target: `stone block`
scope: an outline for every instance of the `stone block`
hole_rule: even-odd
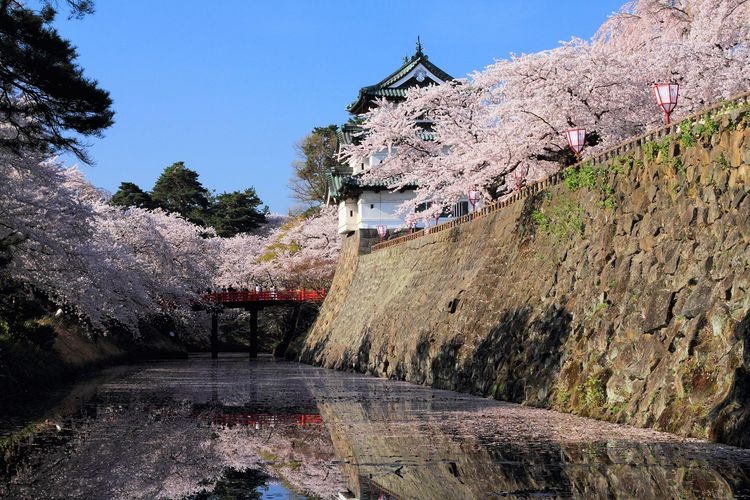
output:
[[[664,273],[671,275],[675,273],[680,259],[680,248],[676,241],[667,241],[664,246]]]
[[[713,287],[711,283],[701,283],[695,287],[687,298],[681,309],[681,314],[687,318],[693,318],[703,313],[709,309],[713,303],[715,299],[713,296]]]
[[[658,329],[666,326],[671,318],[672,300],[674,296],[674,292],[669,289],[650,288],[644,293],[643,302],[645,308],[641,313],[641,321],[640,325],[641,329],[644,333],[652,333]]]

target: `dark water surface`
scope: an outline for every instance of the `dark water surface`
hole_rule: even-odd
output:
[[[606,498],[750,498],[750,451],[616,425],[409,384],[261,358],[250,363],[244,356],[226,356],[216,361],[200,355],[187,360],[152,362],[104,371],[55,398],[55,406],[42,412],[43,402],[31,402],[23,408],[6,404],[0,418],[0,436],[5,436],[35,420],[41,433],[16,443],[0,462],[0,497],[17,498],[334,498],[347,490],[360,498],[424,498],[431,499],[563,497]]]

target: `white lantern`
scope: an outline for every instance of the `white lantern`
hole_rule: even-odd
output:
[[[385,238],[387,231],[387,226],[383,225],[384,224],[380,224],[376,226],[376,227],[378,235],[381,241]]]
[[[513,179],[516,190],[519,190],[525,186],[530,167],[527,165],[519,165],[513,173]]]
[[[573,128],[565,131],[566,136],[569,146],[577,156],[583,148],[585,142],[586,130],[582,128]]]
[[[470,190],[468,193],[468,200],[472,207],[472,210],[474,210],[476,205],[480,200],[481,194],[479,191],[475,190]]]
[[[679,89],[679,85],[670,83],[658,83],[654,85],[654,92],[658,106],[661,108],[665,115],[665,120],[666,124],[670,124],[670,115],[676,106],[678,101]]]

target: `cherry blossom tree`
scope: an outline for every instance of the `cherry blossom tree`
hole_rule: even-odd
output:
[[[278,276],[288,287],[301,288],[327,288],[331,282],[340,251],[340,240],[338,232],[338,220],[336,207],[321,207],[319,213],[307,218],[298,218],[292,221],[291,226],[287,231],[279,235],[277,242],[281,244],[281,251],[277,253],[274,267]]]
[[[243,234],[230,238],[220,238],[211,230],[196,225],[175,214],[133,207],[121,208],[108,204],[108,195],[92,186],[76,168],[66,168],[31,151],[21,156],[0,151],[0,176],[6,181],[0,184],[0,275],[27,285],[80,318],[96,330],[105,332],[115,324],[137,333],[139,320],[155,314],[167,314],[183,322],[192,320],[192,306],[210,286],[245,285],[309,286],[318,285],[331,277],[338,250],[338,237],[333,209],[323,209],[320,214],[308,219],[288,219],[277,216],[269,216],[269,224],[256,234]]]
[[[223,238],[218,242],[219,248],[217,261],[218,265],[213,284],[216,288],[226,286],[246,287],[251,289],[259,285],[265,285],[269,278],[261,258],[266,251],[266,248],[269,244],[269,237],[252,234],[240,234],[229,238]]]
[[[605,22],[591,41],[573,39],[549,50],[502,59],[462,81],[408,91],[407,100],[397,105],[383,101],[363,117],[366,132],[359,143],[344,150],[342,158],[360,162],[377,153],[389,152],[382,164],[365,175],[365,180],[387,180],[392,190],[417,183],[416,198],[400,206],[401,213],[413,213],[416,204],[431,201],[433,206],[421,215],[427,217],[453,203],[471,189],[480,188],[489,198],[504,196],[515,187],[511,174],[521,167],[533,181],[572,162],[562,131],[578,125],[589,130],[588,152],[594,153],[661,124],[662,116],[654,103],[652,85],[665,81],[681,83],[681,96],[676,115],[684,115],[750,87],[750,3],[746,0],[639,0],[627,3]]]
[[[54,302],[67,308],[99,330],[114,322],[137,332],[138,319],[153,313],[184,313],[199,289],[211,281],[215,266],[214,239],[207,238],[204,230],[174,215],[140,209],[120,210],[107,204],[103,193],[92,186],[77,169],[65,169],[53,161],[47,161],[30,151],[21,157],[9,152],[0,164],[0,173],[6,181],[0,185],[0,246],[4,254],[2,273],[14,280],[28,284]]]
[[[326,288],[330,283],[340,249],[340,242],[337,230],[337,218],[334,207],[322,207],[318,214],[308,217],[286,218],[270,217],[274,226],[264,234],[244,234],[222,239],[218,269],[215,282],[218,287],[227,285],[253,287],[257,285],[293,288]]]

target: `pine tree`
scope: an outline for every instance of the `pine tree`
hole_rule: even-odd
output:
[[[108,93],[100,88],[97,82],[84,77],[82,69],[76,63],[77,53],[69,41],[62,39],[51,25],[55,13],[47,1],[38,13],[15,1],[0,0],[0,118],[11,130],[0,136],[0,145],[18,153],[27,147],[46,152],[66,150],[74,153],[83,161],[90,162],[79,136],[97,136],[113,123],[112,101]],[[92,10],[91,2],[70,0],[69,4],[73,15],[82,15]]]
[[[168,212],[177,213],[191,221],[201,225],[205,225],[210,195],[198,180],[198,173],[184,166],[184,162],[179,161],[166,168],[157,180],[153,188],[151,195],[154,204]]]
[[[237,234],[250,232],[258,228],[265,223],[268,212],[268,206],[259,209],[262,203],[253,187],[240,191],[225,193],[216,196],[212,203],[210,220],[218,235],[224,237],[231,237]]]
[[[112,197],[110,201],[111,205],[127,207],[132,206],[149,209],[155,207],[150,194],[142,190],[137,184],[129,182],[122,182],[117,192]]]

